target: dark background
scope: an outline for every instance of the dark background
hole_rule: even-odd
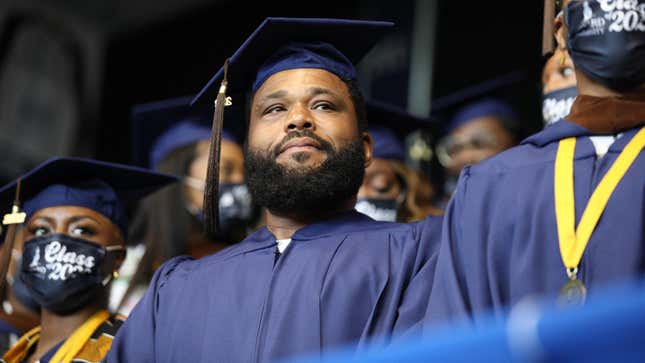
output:
[[[88,156],[110,161],[131,162],[129,111],[134,104],[195,93],[260,23],[266,16],[303,17],[330,17],[395,21],[398,28],[378,50],[380,55],[373,63],[358,67],[369,73],[369,84],[362,84],[368,96],[407,108],[411,40],[414,29],[415,1],[329,0],[321,3],[301,2],[174,0],[47,1],[27,0],[0,0],[0,181],[4,183],[36,164],[54,155]],[[511,102],[520,112],[528,134],[540,128],[540,94],[539,87],[542,2],[523,2],[521,11],[499,2],[482,2],[438,0],[432,68],[432,99],[446,101],[446,97],[466,88],[511,72],[516,81],[495,89],[492,93]],[[435,125],[441,126],[460,104],[450,101],[431,111]],[[438,134],[441,127],[433,127],[431,133]]]

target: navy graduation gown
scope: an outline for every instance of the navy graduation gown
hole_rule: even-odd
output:
[[[423,319],[427,305],[434,269],[441,218],[430,217],[423,221],[410,224],[377,222],[353,210],[334,219],[306,226],[295,233],[290,244],[274,266],[275,238],[266,228],[260,229],[241,242],[217,254],[198,260],[177,258],[166,263],[155,275],[148,291],[118,333],[106,362],[264,362],[297,354],[322,352],[329,347],[353,343],[361,345],[374,340],[385,341],[393,331],[404,331]]]
[[[568,280],[560,255],[554,203],[554,164],[559,140],[569,137],[577,137],[574,161],[574,182],[576,227],[594,189],[639,128],[629,130],[613,143],[604,157],[597,159],[593,145],[588,137],[592,133],[578,125],[562,120],[527,139],[520,145],[463,171],[458,186],[445,214],[441,244],[427,317],[428,324],[460,317],[471,317],[482,311],[491,309],[500,318],[505,312],[505,307],[510,306],[529,295],[544,295],[555,296]],[[592,293],[600,286],[613,281],[634,278],[644,272],[645,220],[645,153],[641,152],[614,192],[590,239],[581,261],[578,277]]]

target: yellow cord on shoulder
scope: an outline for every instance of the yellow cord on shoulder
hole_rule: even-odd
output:
[[[561,256],[566,269],[577,269],[588,242],[611,196],[628,170],[645,146],[645,127],[643,127],[625,147],[593,192],[585,208],[577,228],[575,228],[575,203],[574,196],[573,163],[576,142],[575,138],[562,139],[559,143],[555,164],[555,185],[554,189],[555,199],[555,206],[558,234]]]
[[[96,330],[102,324],[111,316],[107,310],[100,310],[92,316],[75,331],[70,336],[57,351],[50,361],[52,363],[70,363],[80,351]]]
[[[37,342],[40,335],[41,327],[37,326],[22,336],[2,357],[3,360],[8,363],[20,363],[25,359],[27,354],[33,345]]]

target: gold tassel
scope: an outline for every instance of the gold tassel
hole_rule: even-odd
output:
[[[0,259],[0,297],[5,298],[6,296],[6,277],[10,263],[11,257],[15,242],[15,238],[17,226],[25,222],[26,216],[25,212],[20,212],[20,201],[21,179],[18,179],[16,189],[14,201],[11,213],[4,215],[3,224],[7,226],[7,229]]]
[[[211,143],[210,148],[203,207],[204,217],[204,226],[206,235],[212,238],[219,229],[219,168],[221,148],[221,136],[224,120],[224,107],[232,105],[231,98],[226,96],[229,59],[224,62],[224,74],[214,106]]]

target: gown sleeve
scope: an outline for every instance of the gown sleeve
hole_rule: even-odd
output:
[[[466,284],[465,277],[468,267],[465,261],[470,256],[465,256],[464,253],[471,255],[477,251],[465,251],[464,228],[477,229],[476,221],[465,220],[465,208],[476,208],[477,206],[467,206],[466,200],[469,178],[469,166],[462,173],[455,191],[446,209],[443,222],[440,245],[438,250],[436,266],[431,294],[427,308],[425,319],[425,325],[434,325],[441,322],[468,317],[470,313],[469,290]]]
[[[413,274],[407,287],[404,293],[398,309],[398,315],[394,330],[396,334],[403,334],[406,336],[416,330],[418,323],[422,321],[428,305],[436,263],[437,255],[440,240],[443,217],[439,216],[429,216],[422,221],[418,222],[415,237],[418,241],[418,248],[416,260],[414,263]]]
[[[182,262],[192,259],[181,255],[168,261],[157,270],[152,279],[149,287],[143,298],[134,309],[115,337],[111,348],[104,361],[109,363],[126,362],[151,363],[156,361],[156,351],[155,347],[156,341],[156,324],[158,308],[161,303],[159,296],[160,292],[172,274]]]

